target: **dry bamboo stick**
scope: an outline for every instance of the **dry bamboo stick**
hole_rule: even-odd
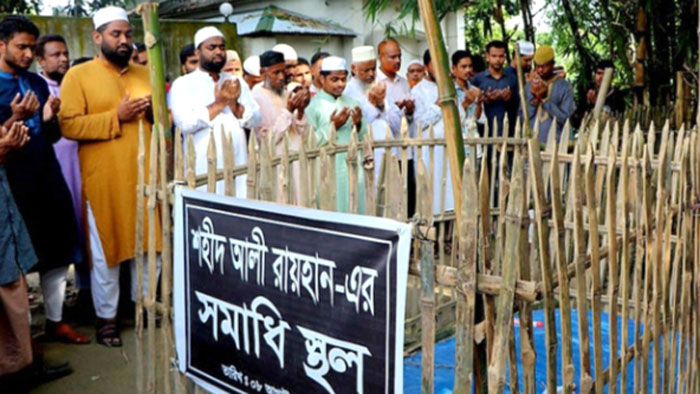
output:
[[[350,213],[359,213],[359,183],[357,162],[357,133],[353,127],[350,138],[350,142],[347,154],[346,155],[346,163],[348,170],[348,208]]]
[[[590,374],[590,365],[587,304],[586,293],[586,276],[585,267],[586,245],[583,224],[583,188],[579,174],[580,168],[575,165],[573,171],[573,215],[575,224],[574,233],[574,244],[576,267],[576,284],[579,339],[580,380],[579,389],[581,393],[587,393],[591,391],[593,384]],[[593,208],[593,214],[588,215],[589,221],[594,220],[596,215],[594,208],[595,197],[586,203],[589,209]],[[587,163],[586,184],[590,183],[593,168],[591,162]],[[593,249],[598,247],[598,239],[592,236],[591,243]],[[598,275],[599,271],[592,268],[591,275]],[[590,226],[593,230],[597,229],[597,225],[591,224]],[[589,150],[593,152],[595,148],[591,145]],[[596,259],[592,257],[592,267]]]
[[[337,196],[336,164],[336,153],[332,150],[336,145],[337,132],[334,124],[331,122],[330,131],[328,141],[328,151],[329,161],[328,159],[329,168],[327,172],[328,182],[327,187],[319,191],[320,192],[329,193],[329,199],[332,204],[329,209],[333,211],[337,210],[337,200],[340,196]]]
[[[404,200],[401,194],[396,191],[403,190],[403,179],[400,172],[397,158],[395,156],[391,155],[389,159],[385,190],[387,191],[386,196],[386,202],[385,217],[391,218],[397,220],[401,220],[405,212],[403,204]]]
[[[617,212],[614,198],[615,178],[616,166],[608,166],[606,177],[606,215],[608,228],[610,234],[614,233],[616,226],[616,218]],[[610,236],[608,242],[610,253],[608,259],[608,270],[609,274],[608,289],[608,295],[610,300],[616,300],[618,296],[618,272],[617,265],[618,263],[617,236]],[[609,302],[609,352],[611,361],[617,358],[618,345],[617,340],[617,329],[618,313],[617,302]],[[609,388],[610,392],[617,392],[617,382],[618,372],[616,363],[611,363],[609,370],[610,377],[609,384]],[[616,155],[614,143],[611,149],[608,151],[611,163],[614,162]],[[601,330],[602,326],[594,324],[594,333]],[[627,322],[623,321],[623,326],[627,326]],[[623,350],[627,345],[623,341]],[[624,380],[622,384],[624,387]]]
[[[402,192],[403,204],[404,210],[402,216],[403,221],[407,220],[409,211],[408,202],[408,151],[406,146],[402,146],[401,151],[401,163],[400,170],[401,168],[402,186],[403,184]],[[401,123],[400,136],[402,141],[408,141],[408,122],[406,117],[402,117]]]
[[[137,269],[137,280],[136,314],[135,318],[136,328],[136,385],[138,393],[143,393],[145,389],[143,371],[144,371],[143,354],[143,292],[142,287],[143,279],[144,244],[143,240],[144,234],[144,195],[146,186],[144,181],[145,173],[145,138],[143,126],[143,122],[139,122],[137,165],[138,169],[137,178],[137,183],[135,245],[135,254],[134,258]]]
[[[234,163],[231,156],[233,151],[233,145],[229,142],[228,134],[224,131],[223,124],[220,130],[220,139],[222,146],[222,151],[224,179],[224,194],[227,196],[233,196],[234,194],[233,187],[234,181],[232,173],[233,163]]]
[[[435,335],[435,292],[434,288],[435,278],[435,272],[433,248],[430,238],[431,229],[428,225],[417,228],[420,246],[420,264],[421,296],[420,300],[421,312],[421,325],[422,361],[421,394],[432,394],[434,390],[434,357]],[[421,195],[427,192],[427,184],[423,162],[418,160],[417,183]],[[432,208],[423,201],[419,205],[420,214],[427,224],[431,223]]]
[[[498,185],[499,198],[498,202],[499,206],[499,210],[498,223],[496,237],[496,251],[497,257],[495,261],[496,263],[493,270],[496,275],[500,275],[502,262],[504,257],[505,229],[506,203],[510,190],[510,185],[506,175],[507,171],[507,154],[501,154],[501,156],[498,170],[500,174],[499,176]],[[507,146],[503,145],[503,151],[505,152]],[[495,154],[495,148],[491,151]],[[493,171],[496,171],[495,166]]]
[[[212,130],[209,134],[209,138],[207,154],[207,192],[212,193],[216,193],[216,181],[217,159],[216,143],[215,142],[214,131]]]
[[[456,355],[454,393],[467,394],[471,392],[473,368],[474,338],[474,326],[476,293],[478,237],[478,210],[479,204],[477,187],[475,181],[474,171],[469,160],[465,160],[462,181],[462,216],[460,234],[460,257],[458,267],[458,271],[462,280],[457,289],[456,296]],[[431,211],[433,206],[428,206]]]
[[[308,182],[309,189],[309,193],[308,193],[312,208],[320,208],[319,202],[317,199],[318,192],[317,191],[320,184],[318,180],[318,173],[320,170],[319,162],[318,158],[312,158],[307,151],[306,155],[309,160],[309,184]],[[307,146],[309,150],[314,149],[318,149],[316,146],[316,140],[315,133],[311,129],[308,134],[308,144]]]
[[[504,354],[508,340],[511,335],[511,326],[513,322],[513,316],[514,286],[517,278],[518,248],[521,233],[522,219],[526,212],[524,194],[523,165],[520,153],[516,151],[513,168],[513,178],[511,182],[511,188],[507,211],[508,217],[506,228],[505,253],[502,269],[503,284],[498,301],[496,327],[493,350],[493,354]],[[489,394],[501,394],[504,388],[505,380],[505,361],[503,357],[492,357],[488,370],[488,382]]]
[[[364,196],[365,202],[365,213],[373,216],[376,215],[375,180],[375,165],[372,144],[373,144],[371,131],[364,136],[362,147],[362,158],[365,186],[365,192]]]
[[[489,275],[493,273],[492,266],[493,253],[491,249],[491,241],[493,225],[493,221],[489,213],[490,201],[489,189],[488,156],[485,151],[481,161],[481,166],[479,186],[479,193],[481,232],[480,240],[481,242],[481,258],[478,259],[480,271]],[[485,334],[488,345],[493,343],[495,317],[495,302],[494,298],[484,294],[483,298],[484,312],[484,317],[486,324]],[[488,357],[490,354],[487,350],[486,365],[490,360]]]
[[[572,337],[570,301],[568,296],[569,292],[569,279],[567,272],[564,240],[563,217],[561,195],[561,188],[559,182],[559,170],[558,153],[555,149],[550,169],[551,176],[552,208],[554,223],[554,234],[556,253],[556,259],[558,272],[560,292],[560,318],[562,345],[562,373],[564,394],[569,394],[573,392],[574,384],[573,380],[574,376],[574,371],[572,355]],[[573,183],[580,183],[580,157],[578,151],[578,147],[576,147],[574,155],[575,158],[572,171]]]
[[[590,273],[592,278],[591,294],[593,314],[593,357],[596,377],[595,386],[596,393],[603,393],[603,357],[602,334],[599,328],[602,326],[600,297],[603,292],[600,271],[600,257],[599,248],[600,242],[598,234],[598,219],[596,206],[595,179],[595,174],[596,170],[591,159],[593,155],[589,155],[589,158],[586,164],[586,205],[588,216],[588,222],[591,258],[591,269]],[[579,210],[580,199],[581,195],[574,195],[575,210]],[[579,224],[584,218],[577,218]],[[590,146],[590,151],[593,152],[593,146]],[[617,241],[616,237],[609,238]],[[583,228],[576,231],[583,231]]]
[[[275,170],[272,163],[273,149],[271,140],[271,136],[267,136],[260,139],[260,165],[261,169],[260,184],[260,198],[264,201],[275,201]]]
[[[502,278],[497,276],[482,274],[477,274],[477,285],[476,290],[478,293],[492,297],[496,297],[500,294],[500,290],[502,286]],[[435,267],[435,279],[437,284],[448,287],[458,287],[460,283],[458,269],[450,266],[437,264]],[[516,299],[524,301],[533,302],[537,301],[539,295],[536,282],[517,279],[514,290]],[[421,270],[417,262],[411,262],[409,266],[409,274],[419,278]]]
[[[248,199],[258,199],[257,190],[257,173],[258,153],[255,146],[256,142],[256,138],[252,135],[248,143],[248,165],[247,170],[246,191],[246,195]]]
[[[162,306],[165,313],[161,313],[161,339],[162,347],[161,364],[163,376],[163,392],[168,393],[172,392],[170,386],[171,372],[170,367],[171,353],[173,349],[173,334],[171,326],[170,314],[172,264],[171,239],[172,241],[171,226],[170,205],[169,200],[165,198],[168,194],[168,180],[167,175],[168,171],[165,133],[159,131],[158,135],[159,145],[159,168],[161,203],[160,207],[162,240],[161,259],[161,284],[160,288]],[[176,387],[179,379],[174,379]],[[155,282],[153,292],[156,293]]]
[[[291,181],[290,172],[289,149],[289,140],[288,133],[285,133],[282,142],[282,154],[281,163],[278,169],[278,175],[275,179],[277,182],[277,192],[276,201],[287,205],[291,204],[292,200],[290,197],[290,192],[291,188],[290,185]]]
[[[299,168],[299,179],[297,180],[299,189],[296,193],[297,196],[300,196],[301,200],[299,201],[294,200],[295,205],[311,208],[313,199],[309,189],[310,185],[309,184],[314,181],[309,179],[310,170],[309,165],[313,165],[313,161],[310,162],[306,153],[306,142],[302,141],[299,148],[299,160],[297,164]]]
[[[196,187],[195,169],[196,161],[196,156],[192,134],[188,134],[187,137],[187,184],[188,188],[193,189]]]
[[[661,375],[660,370],[663,365],[661,357],[661,345],[659,336],[663,334],[664,327],[662,325],[661,313],[663,292],[663,262],[662,258],[663,248],[663,234],[660,230],[665,228],[665,222],[666,218],[664,210],[666,203],[666,185],[663,177],[666,175],[665,166],[667,154],[667,133],[664,132],[659,154],[660,165],[656,173],[658,182],[655,213],[656,223],[656,227],[652,258],[654,267],[653,276],[653,290],[654,294],[652,308],[655,335],[653,346],[653,354],[655,367],[653,371],[653,394],[659,394],[661,390]]]
[[[175,165],[174,172],[174,178],[175,182],[183,182],[184,180],[183,142],[182,140],[183,136],[179,127],[175,127],[174,153],[174,161]]]
[[[550,173],[544,174],[539,153],[539,141],[533,138],[528,145],[530,162],[532,169],[533,193],[537,226],[537,235],[539,250],[539,259],[542,276],[542,286],[545,314],[545,334],[547,369],[546,374],[547,378],[546,385],[547,393],[555,393],[557,385],[557,339],[555,317],[555,302],[552,290],[551,268],[549,249],[549,227],[546,223],[546,215],[550,215],[550,209],[545,200],[545,187],[544,180]],[[556,150],[556,138],[554,138],[551,148],[551,152]]]
[[[643,186],[642,173],[640,168],[632,167],[634,175],[632,179],[633,185],[633,194],[629,201],[634,201],[635,205],[633,218],[635,231],[637,235],[635,239],[635,259],[634,268],[633,291],[634,302],[636,306],[634,316],[635,327],[634,340],[634,356],[635,360],[633,372],[633,392],[637,393],[641,391],[640,383],[642,363],[642,350],[640,341],[642,321],[643,277],[642,265],[644,260],[645,250],[643,233],[644,227],[643,221],[644,217],[643,213],[644,209],[643,201]],[[639,160],[639,154],[643,148],[643,136],[638,125],[635,130],[632,150],[632,155],[635,160]]]
[[[157,203],[156,199],[157,191],[157,157],[158,153],[157,134],[159,131],[156,125],[156,129],[151,131],[149,167],[148,204],[147,203],[148,221],[148,296],[144,303],[148,314],[147,343],[147,374],[146,393],[156,393],[156,380],[155,369],[157,364],[156,360],[155,333],[155,318],[156,272],[156,208]]]
[[[622,159],[622,165],[620,173],[620,186],[617,190],[621,190],[621,207],[620,222],[623,230],[622,239],[621,268],[621,274],[622,320],[622,328],[621,333],[622,349],[626,349],[628,345],[629,331],[629,298],[631,297],[629,285],[630,275],[629,260],[630,262],[630,224],[628,219],[630,210],[629,203],[630,205],[629,169],[628,164],[629,154],[628,133],[626,131],[623,136]],[[620,369],[620,394],[626,394],[628,377],[627,370],[627,366],[628,362],[626,357],[622,357]],[[629,129],[628,124],[623,128],[627,131]],[[635,310],[639,306],[635,304]]]
[[[335,210],[336,207],[333,192],[336,186],[334,181],[335,175],[330,163],[331,159],[326,154],[325,148],[322,147],[320,159],[320,179],[321,185],[319,195],[320,193],[320,209],[325,210]]]
[[[652,269],[653,265],[650,258],[651,252],[651,246],[653,238],[651,230],[651,172],[649,166],[650,151],[648,145],[644,144],[642,160],[646,164],[642,166],[643,194],[643,207],[642,211],[644,222],[645,248],[645,265],[643,293],[644,301],[644,329],[642,347],[641,386],[642,393],[648,393],[648,372],[649,349],[651,338],[651,315],[649,312],[650,298],[650,291],[649,289],[652,278]]]

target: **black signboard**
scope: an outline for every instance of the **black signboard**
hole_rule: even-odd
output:
[[[175,225],[174,295],[176,340],[180,370],[209,390],[221,393],[402,393],[402,357],[404,305],[410,236],[410,225],[379,218],[336,213],[230,198],[178,188],[176,192]]]

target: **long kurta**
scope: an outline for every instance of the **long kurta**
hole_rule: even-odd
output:
[[[252,94],[260,109],[260,123],[256,130],[257,141],[271,133],[276,155],[282,155],[284,147],[284,136],[287,135],[289,143],[288,147],[290,152],[297,152],[306,139],[307,121],[305,114],[301,120],[287,109],[288,91],[284,91],[281,95],[263,86],[263,84],[258,84],[252,90]],[[295,160],[292,164],[292,175],[290,184],[292,191],[292,204],[301,204],[302,198],[299,182],[299,162]],[[281,191],[281,183],[277,182],[277,202],[281,203],[285,201]]]
[[[39,259],[38,270],[44,272],[54,268],[65,266],[81,260],[76,222],[70,193],[63,178],[52,144],[60,137],[57,120],[42,122],[42,109],[50,94],[45,81],[37,74],[25,71],[15,76],[5,72],[0,72],[0,123],[4,123],[12,114],[10,103],[18,93],[24,96],[31,90],[35,93],[40,103],[40,107],[32,117],[24,120],[24,124],[29,128],[30,139],[28,143],[13,154],[5,166],[13,195],[30,235],[34,249]]]
[[[326,146],[329,142],[331,123],[331,114],[335,111],[339,112],[346,107],[353,108],[361,103],[345,95],[334,97],[324,91],[320,91],[311,100],[305,111],[309,123],[313,128],[318,146]],[[338,212],[349,212],[349,189],[348,168],[346,160],[347,153],[336,154],[335,172],[336,192],[336,206]],[[349,144],[353,127],[352,117],[350,116],[344,125],[336,130],[336,139],[335,144],[340,145]],[[358,154],[358,213],[364,213],[364,176],[361,176],[362,170],[361,155]],[[358,132],[358,141],[362,139],[367,132],[366,122],[362,122],[361,128]]]
[[[105,60],[97,58],[71,68],[63,79],[61,94],[60,124],[63,137],[79,141],[79,156],[84,197],[89,203],[98,229],[101,243],[108,266],[113,267],[134,257],[136,214],[137,161],[139,122],[143,121],[147,158],[152,125],[142,116],[129,122],[118,122],[117,108],[128,91],[132,99],[147,96],[151,93],[148,69],[140,65],[131,64],[123,70],[119,70]],[[156,218],[157,251],[161,246],[160,221]],[[145,179],[148,179],[149,160],[145,160]],[[147,240],[144,236],[144,247],[147,247]],[[148,221],[143,220],[147,231]]]
[[[231,136],[233,148],[235,165],[243,165],[247,163],[247,146],[246,137],[243,127],[253,128],[259,123],[259,109],[252,97],[247,83],[240,77],[222,73],[219,82],[215,82],[209,74],[198,68],[194,71],[175,80],[170,90],[171,108],[175,125],[180,128],[183,137],[192,133],[196,156],[195,173],[199,175],[207,173],[208,166],[207,155],[210,136],[213,134],[217,151],[217,168],[223,168],[223,160],[221,134],[221,128]],[[241,89],[238,103],[244,106],[244,111],[241,119],[236,118],[231,109],[227,106],[211,120],[207,106],[215,102],[215,85],[226,79],[238,79]],[[236,197],[245,198],[247,189],[246,181],[247,175],[242,175],[235,178]],[[216,188],[219,195],[224,193],[224,181],[219,181]],[[206,186],[200,188],[205,190]],[[187,144],[184,144],[186,150]]]
[[[440,139],[445,138],[444,126],[442,110],[436,103],[439,96],[437,85],[424,77],[412,90],[412,97],[415,101],[416,107],[414,115],[415,121],[421,124],[424,129],[424,136],[427,136],[429,126],[433,126],[434,137]],[[451,172],[447,158],[445,154],[446,147],[437,145],[434,149],[434,166],[432,174],[433,180],[433,214],[440,214],[442,210],[447,211],[454,210],[454,199]],[[466,112],[460,101],[458,107],[463,132],[467,130],[475,111],[474,103]],[[424,146],[421,158],[428,174],[430,174],[430,150]],[[445,189],[443,194],[442,187],[443,174],[445,174]]]
[[[363,115],[363,121],[371,127],[372,137],[373,141],[382,141],[386,140],[387,132],[387,125],[392,130],[400,130],[401,124],[401,111],[391,99],[385,98],[383,111],[379,109],[370,103],[367,95],[371,86],[363,82],[357,78],[352,78],[346,87],[344,94],[360,102]],[[383,148],[375,148],[373,152],[374,153],[375,175],[375,186],[379,179],[382,161],[385,149]]]
[[[548,92],[546,97],[541,105],[542,109],[539,120],[539,133],[538,138],[541,143],[546,143],[552,123],[556,120],[556,135],[557,141],[560,139],[561,133],[566,122],[573,114],[576,108],[574,100],[573,90],[571,84],[561,77],[556,77],[548,82]],[[534,127],[537,116],[537,107],[531,104],[532,97],[531,90],[532,82],[528,82],[525,88],[528,111],[531,127]]]
[[[71,194],[75,216],[82,244],[83,225],[81,204],[82,196],[81,180],[78,150],[78,142],[61,137],[53,146],[57,158],[65,181]],[[55,81],[48,78],[44,74],[39,74],[46,82],[48,86],[50,94],[56,97],[60,97],[60,85]]]

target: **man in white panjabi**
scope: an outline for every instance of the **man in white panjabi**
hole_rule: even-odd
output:
[[[425,50],[424,63],[427,75],[412,89],[411,95],[415,102],[416,107],[415,114],[415,119],[423,128],[424,135],[427,135],[428,129],[432,124],[435,138],[445,138],[444,123],[442,111],[438,103],[439,97],[438,89],[435,82],[434,71],[429,51]],[[434,150],[433,189],[433,214],[440,214],[442,210],[447,211],[454,210],[454,202],[453,189],[448,159],[445,146],[436,146]],[[474,110],[470,108],[474,103],[466,99],[458,105],[462,129],[466,130],[474,115]],[[421,158],[428,174],[430,172],[430,161],[429,149],[424,148]],[[443,173],[446,177],[444,195],[442,191],[442,183]]]
[[[259,121],[259,107],[253,99],[247,84],[241,77],[220,73],[226,61],[225,40],[223,34],[214,27],[208,26],[197,31],[194,38],[195,52],[201,60],[198,69],[175,80],[171,89],[171,108],[175,124],[186,138],[189,133],[193,135],[196,157],[195,174],[204,174],[207,170],[207,155],[209,140],[213,134],[216,143],[217,153],[217,169],[223,166],[222,148],[233,149],[235,166],[247,163],[247,142],[244,127],[254,129]],[[241,198],[246,198],[246,175],[235,177],[235,196]],[[232,146],[224,146],[220,136],[222,129],[231,136]],[[217,193],[223,193],[224,181],[218,181],[216,189]]]
[[[274,51],[266,51],[260,57],[260,65],[263,82],[256,85],[251,92],[260,107],[261,121],[255,133],[259,143],[270,137],[277,155],[281,155],[283,151],[285,142],[285,134],[288,138],[290,152],[299,150],[301,145],[305,142],[307,133],[307,121],[304,111],[310,100],[310,93],[308,89],[300,87],[291,92],[285,89],[285,61],[282,53]],[[295,161],[292,165],[292,172],[289,184],[291,195],[290,203],[299,205],[303,202],[299,182],[299,162]],[[285,202],[286,199],[282,192],[278,173],[277,180],[277,202]]]
[[[392,130],[400,130],[401,124],[401,111],[395,103],[387,98],[387,86],[385,82],[379,82],[375,83],[377,62],[374,46],[361,46],[352,49],[352,69],[353,77],[347,84],[344,94],[360,102],[364,120],[371,128],[373,141],[382,141],[386,139],[388,126]],[[383,147],[374,149],[375,183],[378,182],[384,151]]]

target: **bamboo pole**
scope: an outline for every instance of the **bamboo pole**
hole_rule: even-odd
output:
[[[541,159],[539,153],[539,141],[531,137],[528,145],[530,162],[532,170],[533,193],[537,226],[537,235],[539,250],[539,259],[542,276],[542,286],[545,315],[545,336],[547,367],[546,374],[547,378],[546,387],[548,393],[556,393],[557,381],[557,338],[555,318],[555,302],[552,290],[551,267],[549,250],[549,226],[545,221],[550,212],[550,207],[545,204],[545,189]],[[553,141],[552,151],[556,149],[556,137]],[[518,54],[515,59],[520,59]],[[559,198],[555,194],[554,198]]]
[[[447,148],[452,179],[454,201],[457,220],[457,228],[461,228],[461,171],[465,156],[459,114],[456,99],[456,90],[449,71],[450,66],[442,35],[435,12],[435,6],[432,0],[418,0],[419,9],[424,25],[429,48],[432,56],[435,75],[439,93],[439,101],[442,109]]]
[[[196,187],[196,177],[195,173],[196,159],[196,154],[194,146],[193,138],[193,134],[188,134],[187,137],[187,184],[188,188],[193,189]]]
[[[144,393],[145,388],[144,383],[143,340],[143,291],[142,287],[144,252],[144,195],[146,188],[144,179],[145,175],[145,138],[142,120],[139,125],[137,164],[138,171],[137,176],[136,205],[135,253],[134,257],[137,270],[137,292],[135,313],[136,335],[136,387],[139,394]]]
[[[622,329],[621,333],[622,349],[626,349],[628,345],[629,331],[629,300],[631,296],[629,287],[630,271],[629,265],[630,257],[630,224],[628,219],[630,211],[630,197],[628,157],[629,149],[628,138],[623,137],[622,166],[620,172],[620,177],[621,203],[621,226],[623,230],[622,239],[621,270],[621,288],[620,288],[622,299]],[[626,394],[628,377],[627,370],[627,357],[622,357],[620,369],[620,394]],[[635,304],[635,308],[639,308],[639,304]],[[628,131],[628,124],[624,127]]]
[[[155,305],[156,287],[156,227],[157,183],[157,157],[158,153],[157,134],[162,131],[156,129],[151,132],[149,168],[148,202],[147,206],[148,220],[148,297],[144,303],[147,311],[148,324],[147,333],[147,348],[148,356],[146,365],[147,367],[147,376],[146,393],[156,393],[156,376],[155,372],[156,366],[155,327],[156,315]]]
[[[608,259],[609,272],[608,291],[609,300],[616,300],[618,295],[618,256],[617,237],[613,235],[616,227],[616,207],[614,199],[615,177],[616,168],[613,164],[607,167],[606,182],[607,193],[606,198],[606,212],[608,229],[613,231],[609,237],[608,242],[610,252]],[[609,302],[609,352],[611,360],[616,360],[618,348],[617,337],[617,331],[618,313],[617,302]],[[609,388],[610,392],[617,392],[617,380],[618,372],[616,363],[611,363],[609,370],[610,377],[609,384]],[[610,163],[614,163],[616,158],[616,148],[609,150]],[[601,331],[601,326],[594,325],[594,331]],[[623,341],[623,350],[628,345]],[[627,325],[627,321],[623,321],[623,326]],[[624,380],[622,384],[624,387]]]
[[[648,328],[652,326],[651,315],[649,312],[651,300],[649,300],[650,292],[650,284],[652,277],[652,269],[653,265],[650,258],[653,237],[651,229],[651,172],[649,167],[650,151],[645,143],[643,150],[642,181],[643,179],[643,210],[645,245],[644,244],[645,266],[643,291],[644,319],[644,329],[642,345],[641,384],[641,391],[648,394],[648,369],[649,349],[651,338],[651,330]]]
[[[421,226],[417,228],[419,236],[420,253],[421,296],[420,300],[421,320],[422,365],[421,394],[432,394],[434,390],[434,380],[435,356],[434,352],[435,340],[435,295],[434,290],[435,274],[433,246],[429,236],[431,228],[427,226]],[[420,158],[418,162],[417,181],[420,193],[423,196],[427,191],[425,168]],[[432,206],[423,203],[418,205],[421,217],[425,219],[427,224],[431,224],[432,212]]]
[[[298,185],[299,189],[295,194],[301,198],[301,201],[295,201],[295,204],[304,207],[311,208],[313,199],[309,189],[310,182],[315,182],[315,179],[309,180],[309,173],[310,175],[309,167],[310,163],[307,157],[306,145],[306,141],[302,141],[299,148],[299,159],[298,163],[299,169],[299,174]],[[315,164],[312,160],[311,165]]]
[[[583,224],[583,206],[582,199],[583,189],[580,183],[580,179],[577,175],[573,175],[574,179],[573,196],[572,194],[574,212],[573,214],[575,223],[574,232],[574,244],[576,268],[576,292],[579,338],[579,354],[580,376],[579,389],[581,393],[588,393],[592,388],[593,383],[591,379],[590,372],[589,340],[588,331],[588,312],[586,294],[585,260],[586,252],[586,245]],[[592,171],[587,171],[586,179],[587,184],[591,177]],[[589,157],[593,157],[594,148],[591,146]],[[598,271],[592,269],[592,275],[597,275]],[[587,204],[594,204],[595,198],[591,201],[587,201]],[[595,217],[595,213],[592,215],[588,215],[589,220]],[[590,162],[586,165],[590,169],[592,165]],[[597,229],[597,226],[589,226],[593,229]],[[581,168],[574,168],[575,173]],[[593,240],[591,244],[598,245],[596,240],[594,244]]]
[[[572,345],[571,311],[569,295],[569,278],[567,270],[567,260],[565,254],[562,198],[561,197],[561,187],[559,183],[559,172],[558,153],[555,149],[550,168],[551,177],[552,209],[554,224],[554,234],[556,253],[556,258],[560,290],[559,294],[561,335],[562,339],[562,373],[564,394],[572,394],[574,386],[574,373]],[[574,150],[574,161],[572,167],[572,191],[574,188],[573,184],[581,183],[579,146]]]
[[[363,139],[362,148],[362,158],[365,186],[365,193],[364,197],[365,201],[365,213],[373,216],[376,215],[375,178],[375,165],[372,144],[372,133],[367,133]]]
[[[282,153],[279,167],[277,169],[277,176],[275,179],[277,184],[276,193],[276,200],[278,203],[289,204],[291,203],[290,194],[291,187],[290,186],[291,181],[290,172],[291,167],[289,159],[289,143],[288,134],[285,134],[282,141]]]
[[[176,128],[175,134],[174,147],[174,161],[175,165],[174,172],[174,178],[175,182],[184,182],[184,177],[183,144],[182,138],[183,138],[180,128]]]
[[[465,161],[463,179],[462,219],[460,232],[460,256],[458,270],[463,281],[457,289],[456,318],[456,355],[454,393],[466,394],[471,393],[473,369],[474,337],[474,317],[476,297],[476,286],[478,239],[478,192],[475,180],[474,170],[471,166],[469,161]]]
[[[357,132],[353,126],[353,131],[351,132],[350,141],[346,155],[346,162],[348,173],[348,194],[347,198],[348,204],[348,212],[353,213],[359,213],[359,187],[357,151]]]
[[[216,175],[217,165],[217,157],[216,144],[213,130],[209,134],[209,138],[207,154],[207,192],[212,193],[216,193],[217,185]]]
[[[143,22],[144,37],[144,41],[147,51],[150,80],[151,99],[153,112],[154,123],[159,126],[159,131],[165,133],[166,138],[170,139],[170,128],[168,110],[166,101],[165,84],[165,75],[163,63],[163,44],[160,32],[158,16],[158,7],[159,3],[156,2],[140,3],[137,8],[137,13],[140,14]]]
[[[256,137],[250,137],[248,144],[248,167],[246,185],[246,195],[248,199],[258,199],[257,188],[257,180],[258,152],[256,149]]]
[[[234,196],[234,179],[232,173],[234,163],[232,155],[233,153],[233,146],[229,138],[229,134],[224,131],[223,124],[220,130],[220,139],[222,147],[222,151],[224,180],[224,194],[227,196]]]
[[[514,161],[510,195],[507,211],[508,216],[506,228],[506,249],[502,270],[503,283],[498,302],[497,310],[496,329],[494,341],[493,354],[500,355],[504,354],[508,339],[511,334],[511,328],[513,316],[513,287],[517,278],[518,246],[520,244],[521,228],[525,211],[524,186],[522,160],[520,153],[516,151]],[[489,394],[501,394],[504,388],[505,380],[505,357],[492,357],[488,370],[488,381]]]
[[[173,346],[173,334],[170,318],[171,286],[172,269],[171,222],[168,180],[168,167],[166,151],[166,139],[164,133],[158,133],[159,149],[159,158],[160,198],[161,230],[162,235],[161,250],[161,278],[160,287],[161,303],[162,307],[161,312],[161,342],[162,346],[161,365],[163,377],[163,392],[167,393],[171,393],[171,379],[175,377],[171,375],[170,363]],[[177,390],[179,391],[179,379],[175,378],[173,381]],[[154,281],[153,291],[155,303],[155,279]]]
[[[596,103],[594,107],[593,113],[594,119],[599,119],[607,97],[608,92],[610,84],[612,80],[613,72],[613,68],[608,67],[604,71],[603,79],[596,99]]]

